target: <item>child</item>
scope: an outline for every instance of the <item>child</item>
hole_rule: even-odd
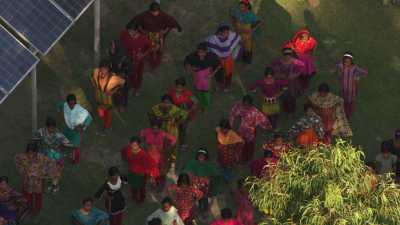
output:
[[[384,142],[381,147],[381,153],[378,154],[375,159],[377,163],[377,172],[378,174],[395,173],[396,169],[397,162],[398,158],[389,151],[389,146]]]

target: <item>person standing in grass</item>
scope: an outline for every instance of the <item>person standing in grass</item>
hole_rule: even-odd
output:
[[[310,80],[314,76],[316,72],[315,59],[313,56],[313,54],[317,46],[317,41],[311,36],[310,32],[307,28],[299,29],[291,40],[284,44],[283,48],[291,48],[295,53],[298,59],[304,63],[304,70],[299,79],[301,87],[303,92],[305,92],[309,86]]]
[[[161,121],[157,120],[151,120],[151,128],[145,128],[140,131],[140,137],[144,142],[146,151],[156,164],[159,171],[159,176],[155,176],[155,186],[158,191],[162,191],[165,185],[166,181],[166,175],[170,166],[170,161],[171,151],[174,147],[176,143],[177,139],[172,135],[166,132],[161,129]]]
[[[4,218],[8,224],[12,225],[21,223],[24,218],[30,210],[28,206],[27,201],[22,194],[18,192],[9,185],[8,177],[4,176],[0,176],[0,217]]]
[[[276,80],[273,75],[273,71],[271,67],[266,67],[264,74],[264,79],[257,80],[249,86],[249,89],[254,92],[260,89],[263,99],[262,112],[267,115],[273,129],[276,130],[278,127],[278,121],[280,110],[280,104],[279,97],[283,94],[287,87],[287,80]]]
[[[179,137],[179,128],[180,124],[187,120],[188,112],[176,106],[172,102],[172,98],[167,94],[162,96],[160,103],[153,106],[151,110],[148,115],[151,122],[157,120],[161,122],[161,126],[163,130],[177,138]]]
[[[200,105],[202,111],[206,110],[210,103],[210,91],[209,93],[210,85],[210,78],[220,70],[219,63],[219,59],[217,55],[210,51],[208,51],[207,44],[203,42],[198,45],[196,51],[187,56],[184,61],[184,65],[187,70],[193,74],[193,80],[195,92],[196,97]]]
[[[230,112],[229,119],[231,127],[235,124],[235,120],[238,119],[240,120],[240,125],[238,131],[239,135],[245,140],[244,145],[242,153],[240,157],[240,162],[245,163],[252,159],[255,151],[256,129],[258,127],[265,129],[272,129],[271,125],[267,117],[253,105],[253,100],[251,96],[245,95],[241,102],[235,104],[232,108]]]
[[[124,47],[122,41],[118,40],[114,40],[111,44],[109,51],[109,56],[111,63],[111,72],[121,76],[124,80],[128,81],[130,76],[133,72],[134,67],[131,58],[127,55]],[[128,103],[129,86],[129,82],[125,82],[123,86],[116,91],[113,96],[113,98],[116,108],[117,106],[120,113],[126,110]]]
[[[24,197],[27,199],[29,206],[34,214],[38,214],[42,208],[43,198],[43,184],[45,179],[51,179],[52,185],[56,187],[58,185],[59,171],[55,162],[48,158],[48,157],[38,153],[38,146],[36,142],[32,142],[27,145],[25,152],[17,154],[15,158],[16,167],[22,177],[22,188]]]
[[[264,149],[263,156],[263,158],[258,159],[254,160],[250,163],[250,167],[251,175],[252,176],[259,178],[270,176],[272,175],[273,170],[277,164],[278,160],[274,155],[273,152],[267,149]]]
[[[64,158],[65,152],[68,148],[73,149],[74,147],[70,141],[56,128],[56,122],[53,118],[49,117],[46,120],[46,126],[37,130],[37,131],[34,135],[35,140],[39,141],[40,147],[40,153],[46,156],[57,164],[60,176],[64,168]],[[59,191],[59,186],[55,186],[51,185],[48,190],[55,193]]]
[[[103,132],[107,132],[111,128],[113,109],[113,104],[112,97],[115,92],[125,84],[125,80],[121,78],[115,74],[111,72],[110,68],[111,64],[109,61],[104,60],[100,63],[99,68],[95,69],[91,77],[91,82],[93,86],[95,92],[96,100],[98,106],[97,110],[100,118],[103,124]]]
[[[175,80],[175,87],[170,89],[168,92],[168,94],[171,98],[173,104],[178,107],[182,110],[187,112],[187,118],[179,124],[179,138],[178,136],[179,144],[181,149],[187,149],[187,129],[189,124],[192,119],[193,121],[196,111],[196,101],[193,96],[192,92],[189,89],[185,88],[186,84],[185,78],[180,78]]]
[[[76,164],[80,162],[80,149],[82,142],[84,132],[89,126],[93,120],[92,116],[91,116],[87,110],[77,103],[76,96],[72,94],[69,94],[66,99],[66,102],[62,106],[63,114],[66,126],[63,131],[63,132],[66,137],[73,145],[77,147],[73,151],[72,158],[74,163]]]
[[[395,174],[398,161],[398,157],[390,152],[390,146],[385,141],[381,146],[381,153],[380,153],[375,157],[377,173],[382,175],[384,174],[391,173]]]
[[[331,93],[329,85],[325,83],[323,83],[318,86],[318,91],[314,93],[309,97],[309,101],[313,108],[315,112],[322,120],[325,135],[324,140],[325,145],[331,143],[332,136],[345,137],[352,137],[352,131],[350,127],[344,111],[344,102],[342,98]]]
[[[396,129],[394,133],[393,138],[385,141],[383,142],[386,142],[387,147],[393,155],[395,155],[400,159],[400,129]],[[400,161],[399,159],[396,168],[396,176],[399,181],[400,179]]]
[[[343,56],[341,62],[336,65],[336,71],[339,76],[341,89],[341,95],[344,100],[344,108],[346,115],[347,119],[350,120],[354,112],[355,108],[358,85],[360,79],[368,74],[367,70],[363,69],[354,63],[354,55],[350,52],[346,52]]]
[[[323,141],[325,135],[324,128],[321,117],[315,113],[313,109],[311,104],[305,104],[304,109],[305,115],[301,118],[289,129],[288,133],[290,139],[295,140],[298,145],[305,147],[309,147],[314,146]]]
[[[223,170],[223,175],[226,182],[229,182],[232,178],[232,171],[235,165],[238,163],[240,154],[242,153],[242,149],[244,144],[244,140],[234,131],[232,130],[228,119],[224,119],[220,121],[219,125],[216,129],[216,133],[218,154],[218,161]]]
[[[108,221],[109,217],[107,213],[103,211],[93,207],[93,199],[91,198],[85,198],[82,202],[82,207],[79,209],[74,210],[71,214],[71,221],[72,225],[108,225]]]
[[[237,188],[238,189],[233,192],[233,196],[235,201],[235,203],[238,209],[236,216],[237,220],[243,224],[244,225],[256,225],[255,221],[254,220],[254,208],[252,205],[252,203],[249,198],[249,194],[248,191],[245,186],[245,179],[240,179],[237,183]]]
[[[195,214],[195,202],[203,197],[203,192],[191,183],[189,175],[187,173],[183,173],[179,175],[178,180],[176,185],[174,184],[168,187],[167,191],[170,196],[175,196],[175,204],[179,215],[184,222],[185,225],[193,225],[193,222]]]
[[[120,33],[120,39],[123,45],[127,55],[132,61],[134,69],[130,75],[129,73],[129,79],[130,85],[133,90],[133,96],[139,96],[139,90],[142,84],[145,62],[146,57],[150,54],[152,46],[151,42],[146,35],[140,32],[140,28],[137,23],[129,22],[126,26],[125,30]]]
[[[161,10],[160,3],[154,2],[150,4],[149,10],[141,13],[133,18],[130,22],[136,23],[141,29],[141,31],[147,35],[152,44],[151,52],[149,56],[150,64],[154,69],[159,66],[162,60],[163,50],[164,50],[165,42],[166,37],[172,29],[176,29],[181,33],[182,29],[176,19]]]
[[[233,10],[231,14],[232,22],[235,31],[240,34],[243,48],[242,59],[244,63],[251,64],[252,60],[254,45],[255,32],[256,32],[262,23],[261,21],[252,10],[251,4],[249,0],[241,0],[239,3],[239,7]]]
[[[105,207],[109,215],[110,225],[122,225],[123,219],[123,214],[126,209],[126,204],[125,199],[122,192],[123,187],[127,181],[126,177],[120,175],[119,169],[116,167],[110,167],[108,171],[108,178],[106,181],[99,189],[95,194],[95,198],[98,199],[103,196],[105,200]]]
[[[170,197],[166,197],[162,200],[161,205],[162,207],[154,212],[147,218],[147,222],[153,221],[156,217],[162,221],[162,225],[185,225],[178,213],[178,211],[173,205],[172,199]]]
[[[140,138],[136,136],[130,138],[129,144],[122,149],[121,153],[122,159],[128,163],[129,167],[129,172],[127,176],[128,183],[130,187],[132,198],[136,203],[143,203],[145,199],[146,195],[146,182],[148,178],[153,184],[155,178],[160,176],[159,170],[155,162],[140,146],[141,142]]]
[[[196,153],[195,159],[189,161],[183,168],[183,172],[189,174],[191,178],[193,185],[199,188],[203,193],[203,197],[199,201],[199,208],[201,213],[206,214],[209,209],[209,201],[208,199],[218,192],[219,186],[220,174],[215,163],[209,160],[209,154],[207,150],[203,148],[199,148]]]
[[[294,51],[290,48],[286,48],[282,49],[283,56],[280,58],[273,61],[271,65],[275,79],[280,80],[286,81],[288,84],[288,89],[282,97],[283,105],[283,111],[289,114],[293,114],[296,110],[296,102],[297,102],[296,98],[301,94],[301,90],[298,78],[300,75],[304,73],[305,67],[304,63],[298,59],[295,58]]]
[[[281,134],[277,133],[273,135],[273,140],[269,141],[263,145],[263,150],[266,151],[268,150],[272,152],[274,157],[278,159],[282,156],[281,155],[290,151],[291,151],[292,147],[290,143],[286,142],[285,141],[284,136]]]
[[[246,225],[248,224],[244,224],[240,221],[234,218],[231,209],[227,208],[225,208],[221,210],[221,219],[218,219],[211,223],[211,225]]]
[[[238,55],[240,48],[240,43],[241,39],[239,34],[233,32],[228,24],[222,23],[218,28],[215,34],[208,37],[206,41],[208,48],[219,57],[220,65],[222,69],[221,73],[216,74],[216,79],[219,84],[219,88],[225,91],[225,92],[230,90],[234,67],[234,60]]]

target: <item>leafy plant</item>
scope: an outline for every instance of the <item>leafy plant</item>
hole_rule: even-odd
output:
[[[275,169],[274,175],[270,178],[257,178],[251,177],[247,179],[250,190],[250,197],[254,205],[262,211],[269,215],[262,224],[292,224],[323,225],[381,225],[386,224],[395,225],[400,224],[400,190],[390,175],[377,176],[364,164],[364,153],[360,150],[343,141],[339,140],[336,145],[316,147],[308,151],[297,149],[283,155]]]

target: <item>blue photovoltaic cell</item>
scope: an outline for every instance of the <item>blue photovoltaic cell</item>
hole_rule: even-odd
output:
[[[77,20],[82,13],[95,1],[93,0],[52,0],[57,4],[67,13],[75,20]]]
[[[17,40],[8,32],[3,28],[5,27],[0,26],[0,92],[0,103],[4,100],[25,77],[34,67],[40,60],[35,56]]]
[[[50,49],[66,31],[71,25],[73,21],[61,11],[51,2],[47,0],[0,0],[0,17],[14,29],[21,34],[37,49],[43,54],[46,54]]]

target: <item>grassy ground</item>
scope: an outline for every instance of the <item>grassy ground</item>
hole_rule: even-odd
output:
[[[291,36],[295,30],[303,26],[309,27],[320,43],[317,52],[319,72],[312,85],[316,87],[320,81],[329,81],[337,91],[337,80],[328,72],[344,51],[353,50],[358,64],[369,69],[370,75],[361,81],[357,111],[351,124],[355,134],[352,142],[365,150],[368,159],[372,158],[378,150],[379,142],[383,139],[389,138],[392,132],[400,123],[397,109],[400,102],[399,82],[400,56],[397,51],[400,47],[398,36],[400,29],[400,14],[397,8],[383,8],[377,0],[346,0],[324,1],[315,9],[308,9],[305,2],[298,0],[263,0],[257,13],[266,22],[263,31],[258,38],[254,63],[249,67],[239,67],[236,76],[233,91],[228,94],[214,95],[211,109],[196,119],[191,126],[189,133],[189,141],[192,151],[201,146],[205,146],[215,155],[215,148],[213,128],[221,118],[226,116],[230,107],[244,93],[240,86],[261,77],[263,69],[271,60],[279,55],[279,46]],[[126,142],[128,138],[142,128],[147,126],[146,112],[160,97],[173,82],[176,77],[187,76],[182,67],[183,57],[193,49],[195,45],[213,31],[218,23],[228,19],[228,9],[235,5],[236,0],[217,1],[213,0],[192,1],[182,0],[162,0],[162,7],[177,18],[183,25],[184,30],[182,34],[171,33],[168,40],[166,53],[162,67],[152,74],[146,72],[142,96],[138,98],[130,98],[129,109],[114,120],[113,134],[103,138],[94,135],[99,126],[97,118],[89,130],[83,150],[83,162],[76,167],[67,166],[60,193],[55,196],[46,196],[44,209],[41,215],[29,224],[52,225],[68,225],[66,218],[71,209],[78,207],[82,198],[92,194],[105,177],[105,168],[111,165],[120,165],[119,150]],[[93,95],[87,78],[93,63],[92,39],[93,15],[90,9],[55,47],[48,56],[44,57],[38,68],[39,84],[39,118],[42,125],[46,115],[54,115],[62,123],[61,115],[55,110],[55,104],[62,92],[73,92],[78,94],[83,104],[93,110]],[[16,152],[23,151],[25,143],[30,138],[30,82],[27,78],[0,108],[0,141],[2,148],[0,155],[1,175],[10,175],[12,184],[18,187],[20,182],[13,163],[13,158]],[[147,7],[149,0],[103,0],[102,46],[107,46],[112,39],[117,37],[119,32],[130,18]],[[149,203],[141,208],[131,204],[124,224],[143,224],[145,217],[158,206],[153,203]],[[282,116],[281,124],[284,131],[292,123],[293,119]],[[192,152],[180,154],[179,165],[191,157]],[[269,132],[260,132],[258,146],[268,137]]]

